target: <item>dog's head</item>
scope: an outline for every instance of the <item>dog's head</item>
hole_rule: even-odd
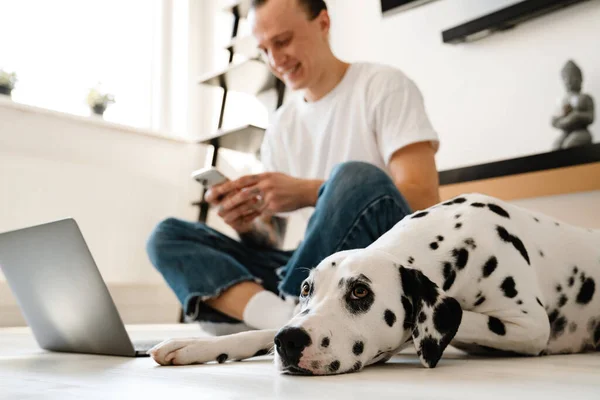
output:
[[[412,340],[423,365],[427,367],[435,367],[460,325],[462,313],[459,303],[454,299],[445,295],[438,287],[419,271],[396,264],[386,253],[366,249],[339,252],[323,260],[301,285],[300,311],[275,337],[276,352],[275,357],[276,364],[281,371],[294,374],[326,375],[358,371],[367,365],[387,360],[405,344]]]

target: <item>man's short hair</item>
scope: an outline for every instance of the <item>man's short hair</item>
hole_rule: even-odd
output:
[[[304,8],[309,18],[309,20],[313,20],[320,14],[322,10],[327,10],[327,6],[324,0],[296,0],[300,5],[300,6]],[[269,0],[252,0],[251,8],[257,8],[265,4]]]

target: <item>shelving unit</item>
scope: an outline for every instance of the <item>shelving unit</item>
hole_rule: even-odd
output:
[[[220,87],[226,90],[241,92],[253,95],[257,95],[262,92],[276,88],[276,79],[263,62],[255,59],[250,59],[236,64],[231,64],[223,70],[212,73],[200,78],[199,83]]]
[[[238,36],[238,30],[241,19],[246,19],[250,8],[251,0],[221,0],[222,9],[226,12],[231,12],[233,16],[233,22],[231,39],[225,47],[229,54],[229,59],[227,67],[207,74],[199,78],[198,83],[221,88],[223,92],[217,129],[214,134],[204,139],[199,143],[213,146],[211,165],[216,166],[219,149],[224,148],[246,153],[257,154],[260,148],[265,130],[264,128],[249,124],[234,128],[223,129],[225,111],[227,104],[227,96],[229,91],[240,92],[256,96],[260,95],[268,91],[276,91],[276,109],[282,105],[285,92],[285,85],[271,73],[268,67],[260,58],[253,38],[248,36]],[[205,189],[200,200],[192,204],[199,207],[198,221],[206,222],[209,206],[204,200]],[[243,61],[233,63],[235,54],[240,54],[245,57]]]
[[[224,11],[233,13],[233,18],[231,39],[224,48],[230,53],[227,68],[206,74],[198,79],[198,84],[220,87],[223,92],[217,129],[214,134],[200,141],[200,144],[209,145],[214,148],[210,161],[212,166],[216,166],[220,147],[244,153],[258,154],[264,135],[265,129],[254,125],[248,124],[233,128],[224,129],[224,118],[228,92],[230,91],[246,93],[257,97],[265,92],[274,90],[276,94],[276,109],[282,105],[285,92],[285,85],[271,73],[267,65],[260,58],[252,37],[244,36],[238,37],[239,22],[247,17],[251,2],[250,0],[220,0]],[[201,198],[191,204],[199,208],[198,222],[206,223],[210,204],[203,200],[208,189],[204,188]],[[234,55],[241,54],[245,60],[233,63]],[[186,317],[181,309],[179,321],[184,322]]]

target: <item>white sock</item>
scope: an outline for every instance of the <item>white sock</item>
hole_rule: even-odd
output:
[[[270,291],[264,290],[252,296],[243,312],[243,319],[246,324],[256,329],[277,329],[283,327],[292,317],[295,305],[285,301]]]

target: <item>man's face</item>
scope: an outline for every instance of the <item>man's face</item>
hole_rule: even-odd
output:
[[[256,9],[251,10],[249,18],[253,34],[272,72],[292,90],[309,88],[319,78],[320,72],[319,66],[322,55],[328,47],[327,37],[329,28],[329,19],[327,13],[323,12],[317,17],[311,21],[305,9],[299,4],[298,0],[270,0]]]

